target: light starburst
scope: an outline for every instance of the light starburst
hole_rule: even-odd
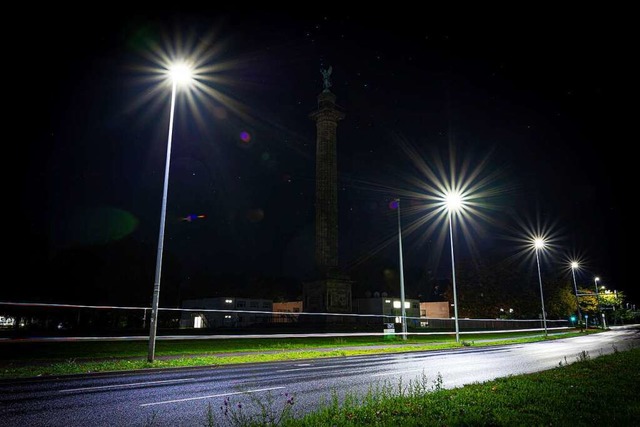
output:
[[[491,152],[477,158],[471,150],[464,150],[466,156],[460,160],[456,153],[456,149],[452,143],[446,155],[433,151],[427,156],[419,151],[416,146],[404,138],[394,135],[393,139],[400,147],[408,160],[401,176],[404,182],[396,186],[367,182],[359,187],[385,194],[394,194],[403,200],[403,225],[402,236],[411,236],[412,251],[419,251],[429,242],[435,240],[435,245],[429,243],[431,255],[430,262],[435,268],[444,249],[448,232],[448,220],[450,215],[457,233],[461,235],[473,254],[479,254],[477,246],[472,237],[482,237],[486,231],[483,227],[483,223],[496,223],[491,212],[500,209],[499,197],[509,192],[512,188],[501,181],[504,171],[491,164]],[[367,254],[351,263],[356,266],[396,241],[397,236],[390,233],[373,243]],[[394,209],[393,202],[389,206]]]
[[[241,61],[236,60],[222,59],[229,44],[228,40],[221,40],[212,32],[200,37],[193,30],[187,37],[177,30],[172,38],[167,31],[158,39],[149,38],[139,53],[142,61],[132,67],[136,75],[135,85],[145,89],[143,93],[137,94],[130,106],[130,111],[139,110],[143,106],[143,119],[152,120],[166,105],[166,94],[174,80],[181,85],[178,111],[204,129],[213,117],[219,120],[234,114],[246,123],[254,123],[256,119],[251,116],[248,108],[236,98],[227,94],[230,88],[240,85],[240,79],[233,74],[242,68]]]
[[[508,187],[499,183],[502,171],[491,166],[490,161],[491,157],[490,153],[479,159],[475,159],[469,151],[464,159],[458,159],[455,147],[451,145],[447,156],[443,156],[438,153],[431,153],[429,161],[412,146],[405,141],[401,141],[401,146],[410,159],[418,174],[406,176],[410,190],[402,191],[418,202],[408,212],[414,219],[408,223],[408,232],[428,227],[418,240],[418,244],[422,244],[434,234],[437,234],[437,244],[442,252],[448,231],[447,222],[451,216],[453,228],[458,230],[473,254],[478,254],[477,245],[473,237],[482,237],[486,231],[481,224],[494,222],[491,212],[498,208],[497,197],[508,191]]]
[[[564,255],[563,260],[563,264],[565,268],[566,273],[570,274],[573,273],[578,277],[579,277],[590,271],[589,265],[591,264],[590,259],[582,252],[572,250]]]
[[[509,257],[509,261],[523,263],[535,263],[536,257],[536,253],[541,260],[550,256],[557,256],[560,248],[560,243],[562,239],[560,230],[556,221],[541,220],[541,215],[537,215],[536,220],[532,221],[530,217],[514,215],[513,218],[515,225],[511,226],[507,235],[503,236],[509,245],[513,245],[514,249],[514,253]]]

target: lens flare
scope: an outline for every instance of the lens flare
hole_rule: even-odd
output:
[[[240,137],[241,141],[245,143],[249,143],[251,140],[251,136],[247,131],[243,131],[241,132],[240,133]]]

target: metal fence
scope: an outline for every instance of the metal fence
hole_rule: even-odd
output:
[[[365,335],[389,333],[392,329],[398,334],[402,329],[398,316],[376,314],[287,312],[251,310],[231,310],[196,308],[161,308],[159,312],[158,335],[249,334],[308,333],[343,333],[353,335],[361,334]],[[149,328],[150,307],[97,306],[66,304],[0,302],[0,338],[20,338],[38,336],[101,336],[146,335]],[[459,328],[461,332],[507,330],[542,330],[544,326],[541,319],[512,320],[508,319],[476,319],[458,318]],[[452,333],[456,330],[454,318],[405,317],[409,334]],[[547,319],[547,328],[567,328],[573,325],[567,320]],[[211,319],[222,319],[218,323]]]

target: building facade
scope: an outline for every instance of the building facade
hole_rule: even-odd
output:
[[[183,309],[180,321],[180,328],[237,328],[260,324],[271,323],[273,314],[273,301],[265,299],[239,298],[235,297],[217,297],[215,298],[208,298],[184,300],[181,305]]]
[[[390,323],[401,324],[401,306],[401,298],[381,297],[360,298],[354,299],[354,310],[359,314],[371,315],[373,316],[361,317],[361,321],[370,324],[385,324]],[[419,326],[420,308],[420,302],[416,299],[405,299],[405,313],[407,322],[407,326],[415,327]]]
[[[273,303],[273,323],[295,323],[299,321],[299,317],[303,310],[303,301],[291,301],[289,302],[283,302]]]

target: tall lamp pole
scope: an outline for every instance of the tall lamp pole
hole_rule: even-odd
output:
[[[401,226],[400,203],[400,199],[395,199],[397,207],[398,232],[399,252],[400,280],[400,287],[401,309],[401,315],[402,335],[404,340],[408,339],[407,338],[407,328],[406,319],[405,298],[404,283],[403,262],[402,237]]]
[[[580,307],[579,302],[577,287],[575,275],[575,270],[579,267],[579,263],[575,261],[574,260],[571,264],[572,274],[573,278],[575,295],[578,314],[578,320],[580,324],[582,321],[582,316]]]
[[[452,270],[452,280],[454,304],[454,318],[456,338],[456,342],[460,343],[460,338],[458,316],[458,309],[456,285],[455,264],[453,239],[452,218],[452,214],[460,210],[463,206],[463,199],[461,194],[455,191],[445,193],[445,207],[448,213],[448,215],[451,256]]]
[[[595,277],[594,280],[596,295],[597,308],[599,315],[599,316],[603,317],[599,298],[598,283],[598,282],[600,279],[599,277]]]
[[[161,214],[157,254],[151,315],[150,318],[150,325],[148,355],[148,362],[154,362],[159,303],[162,262],[166,215],[171,152],[174,117],[175,106],[177,87],[179,83],[185,83],[191,80],[191,71],[185,64],[176,64],[171,67],[169,72],[172,82],[172,91],[170,113],[167,147]]]
[[[543,290],[541,276],[539,256],[539,251],[545,247],[545,241],[541,238],[535,238],[533,243],[535,249],[539,281],[541,301],[542,314],[544,331],[545,337],[548,335],[547,328],[546,315],[544,303]]]

